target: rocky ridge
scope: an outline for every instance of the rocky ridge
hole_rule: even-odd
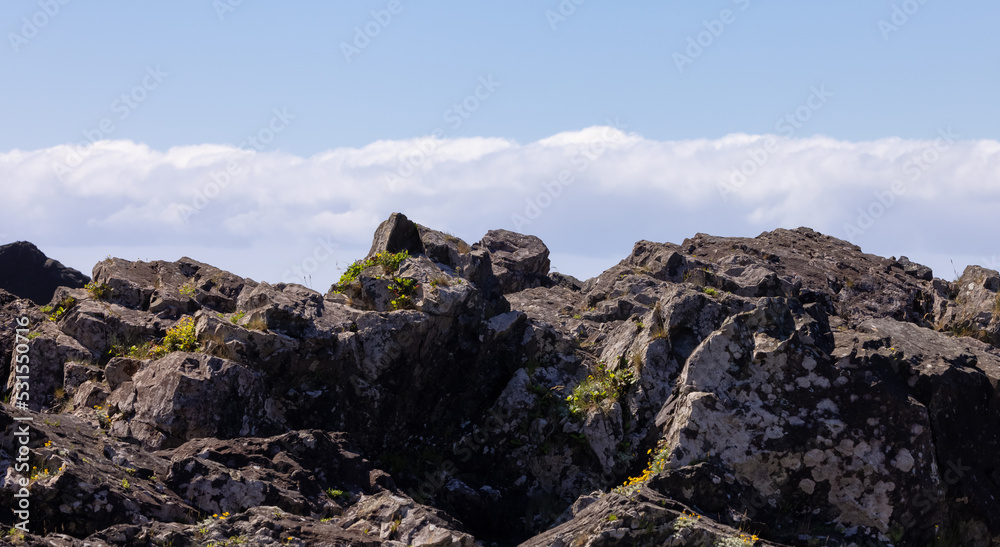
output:
[[[49,288],[47,303],[0,289],[0,345],[8,402],[29,390],[28,411],[2,407],[0,519],[12,532],[2,540],[20,545],[677,545],[706,546],[799,545],[1000,545],[1000,273],[973,265],[951,283],[909,260],[865,255],[857,246],[806,229],[770,231],[752,239],[697,235],[678,245],[640,241],[622,262],[586,282],[549,271],[548,248],[536,237],[495,229],[474,245],[396,214],[378,226],[370,253],[325,295],[299,285],[256,282],[187,258],[175,262],[101,261],[87,279]],[[29,422],[31,533],[17,532],[17,428]],[[18,384],[15,358],[24,352],[31,357],[30,388]],[[19,317],[30,318],[30,334],[16,338]]]

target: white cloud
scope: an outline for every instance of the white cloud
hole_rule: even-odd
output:
[[[472,242],[494,227],[538,234],[553,251],[556,266],[563,272],[587,278],[626,256],[635,240],[679,241],[700,231],[720,235],[755,235],[766,230],[804,225],[859,244],[868,252],[925,261],[941,276],[951,278],[951,256],[960,268],[968,261],[1000,254],[994,239],[1000,188],[1000,141],[943,141],[931,131],[929,140],[884,139],[866,142],[735,134],[712,140],[655,141],[607,127],[593,127],[524,144],[498,138],[418,139],[376,142],[362,148],[341,148],[306,157],[277,152],[253,153],[223,145],[193,145],[158,151],[130,141],[102,141],[86,154],[83,162],[60,178],[52,168],[75,152],[72,146],[0,153],[1,229],[8,239],[31,240],[58,259],[86,271],[113,249],[134,249],[127,257],[177,259],[172,253],[187,246],[209,256],[216,252],[239,274],[276,282],[314,253],[318,238],[337,244],[338,253],[315,266],[313,285],[321,288],[336,279],[337,271],[367,249],[374,227],[392,211],[401,211],[418,222],[454,233]],[[386,175],[410,166],[412,175],[390,185]],[[238,174],[224,175],[235,164]]]

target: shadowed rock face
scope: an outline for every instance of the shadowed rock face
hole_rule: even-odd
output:
[[[628,258],[586,282],[549,271],[548,248],[536,237],[496,229],[474,245],[394,214],[374,236],[372,251],[411,253],[393,272],[377,265],[324,295],[296,284],[256,282],[190,259],[150,263],[108,259],[94,266],[94,280],[109,289],[100,299],[72,284],[52,291],[44,302],[76,301],[56,318],[28,299],[0,290],[0,345],[11,401],[28,392],[28,411],[0,409],[0,465],[11,467],[18,453],[15,416],[29,416],[32,533],[22,540],[27,545],[297,544],[302,545],[819,545],[842,546],[939,545],[997,546],[1000,529],[1000,351],[997,347],[1000,273],[971,266],[955,284],[934,278],[927,268],[908,260],[867,255],[854,245],[805,229],[769,231],[755,238],[694,237],[678,244],[640,241]],[[20,476],[12,469],[0,480],[1,522],[10,529]],[[12,365],[25,348],[31,360],[30,388],[25,388]],[[31,334],[16,339],[18,317],[29,317]],[[174,347],[184,335],[198,347]]]
[[[0,246],[0,288],[16,296],[30,300],[40,305],[48,302],[58,287],[82,288],[90,279],[78,271],[71,268],[67,268],[57,261],[48,258],[34,245],[28,242],[17,242]]]

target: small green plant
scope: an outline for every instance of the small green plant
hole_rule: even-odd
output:
[[[161,344],[154,346],[151,350],[151,354],[157,357],[161,357],[175,351],[196,351],[198,348],[198,343],[197,336],[195,332],[195,323],[192,317],[188,316],[178,321],[173,328],[168,329],[166,336]]]
[[[701,291],[705,294],[709,296],[716,296],[719,292],[715,289],[710,287],[706,287]]]
[[[394,278],[392,282],[388,287],[394,296],[390,303],[393,310],[408,309],[415,307],[412,298],[419,285],[415,279],[403,278]]]
[[[44,305],[46,306],[42,306],[39,308],[42,313],[46,313],[47,314],[52,312],[53,310],[53,306],[51,305]]]
[[[43,307],[42,311],[46,313],[45,308],[49,309],[51,313],[48,319],[50,321],[55,322],[62,318],[67,312],[75,306],[77,302],[75,298],[71,296],[66,296],[57,304],[54,310],[49,306]]]
[[[230,321],[235,324],[239,324],[237,323],[246,315],[246,311],[240,311],[235,313],[230,317]]]
[[[635,377],[632,369],[621,365],[617,371],[611,371],[603,361],[599,361],[596,366],[596,371],[577,385],[566,399],[571,414],[583,414],[592,409],[603,408],[607,405],[616,401],[635,383]],[[624,359],[619,359],[620,363],[624,365]]]
[[[345,498],[350,498],[351,494],[342,490],[330,488],[326,489],[327,494],[330,498],[335,500]]]
[[[607,517],[607,519],[608,521],[613,522],[618,520],[618,516],[614,514],[612,514]]]
[[[658,443],[655,449],[651,449],[647,452],[651,457],[650,463],[640,476],[628,478],[623,485],[614,489],[615,492],[628,495],[636,492],[647,482],[654,476],[664,471],[665,467],[670,455],[670,447],[662,438]]]
[[[110,296],[112,292],[112,288],[108,285],[104,283],[97,283],[96,281],[92,281],[85,285],[85,289],[90,293],[92,297],[98,300],[104,300]]]
[[[332,519],[332,517],[328,517],[324,518],[321,518],[320,521],[322,523],[327,523],[331,521]]]
[[[25,541],[25,533],[21,530],[15,527],[12,527],[7,531],[6,535],[9,541],[15,544],[19,544]]]
[[[409,257],[408,251],[403,251],[399,253],[390,253],[386,251],[382,251],[371,258],[364,260],[354,262],[349,266],[333,289],[337,293],[343,292],[365,269],[375,266],[381,266],[386,275],[390,275],[394,273],[405,259]]]
[[[194,296],[196,292],[196,289],[192,283],[186,283],[179,287],[179,294],[186,296]]]
[[[36,331],[28,333],[27,338],[30,340],[32,340],[40,336],[41,336],[41,332]]]
[[[126,477],[121,480],[121,485],[123,489],[128,490],[130,489],[131,485]]]

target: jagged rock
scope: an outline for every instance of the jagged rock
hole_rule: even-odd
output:
[[[63,266],[60,262],[48,258],[34,245],[28,242],[21,241],[0,246],[0,289],[22,298],[27,298],[40,305],[49,301],[57,287],[81,288],[91,280],[77,270]]]
[[[778,546],[783,544],[762,540],[750,539],[752,534],[722,525],[707,518],[702,518],[689,508],[645,488],[632,497],[612,494],[582,505],[572,513],[574,518],[521,544],[521,547],[564,546],[577,545],[595,547],[625,545],[656,547],[665,546],[688,547],[714,547],[722,545],[733,545]]]
[[[257,284],[251,280],[238,277],[230,273],[185,257],[176,262],[133,262],[116,258],[109,258],[95,265],[93,272],[94,282],[109,286],[110,292],[107,301],[127,308],[149,311],[163,318],[176,318],[180,315],[192,312],[204,306],[223,313],[235,311],[236,299],[245,287],[252,287]]]
[[[108,400],[108,415],[116,421],[111,433],[121,437],[133,437],[152,449],[177,446],[186,440],[204,437],[228,438],[264,433],[271,430],[265,415],[265,391],[262,377],[239,363],[202,354],[175,352],[150,364],[113,392]]]
[[[113,303],[95,300],[86,290],[69,290],[60,287],[49,305],[56,309],[64,299],[71,298],[76,302],[57,322],[59,329],[65,334],[72,337],[96,356],[103,357],[111,351],[127,352],[132,346],[150,342],[164,334],[166,329],[174,324],[173,320],[159,318],[139,310],[132,309]]]
[[[284,511],[303,515],[339,516],[343,511],[344,498],[334,499],[326,493],[327,489],[344,491],[347,498],[371,492],[369,481],[371,465],[351,448],[342,435],[313,430],[292,432],[274,437],[224,440],[209,438],[193,440],[162,455],[170,457],[170,471],[164,482],[195,507],[208,514],[236,513],[261,505],[275,506]]]
[[[411,255],[424,254],[424,248],[417,225],[411,221],[404,215],[400,213],[392,213],[388,219],[380,224],[376,230],[371,248],[367,256],[368,259],[380,252],[398,253],[407,250]]]
[[[63,387],[68,394],[73,394],[79,386],[88,381],[99,382],[103,379],[104,373],[100,368],[95,365],[88,363],[70,362],[65,363],[64,368]]]
[[[487,250],[490,254],[493,271],[499,282],[503,294],[513,293],[528,288],[542,286],[549,283],[548,276],[550,266],[548,249],[540,239],[534,236],[520,234],[504,230],[490,230],[477,245]]]
[[[45,321],[35,326],[37,336],[26,340],[27,352],[30,377],[27,388],[19,383],[17,366],[13,359],[10,365],[10,372],[6,385],[6,390],[10,395],[10,401],[21,400],[21,393],[27,390],[29,408],[36,411],[51,405],[55,402],[56,389],[64,389],[65,366],[66,362],[87,363],[96,363],[95,355],[75,339],[60,332],[54,323]]]
[[[112,391],[116,389],[125,382],[131,381],[133,376],[149,363],[149,361],[125,357],[115,357],[110,360],[105,367],[103,373],[106,378],[108,386]]]
[[[85,416],[66,414],[54,416],[28,412],[31,422],[15,422],[5,409],[0,409],[0,428],[8,435],[23,424],[27,425],[31,441],[30,462],[35,476],[30,485],[30,528],[35,533],[59,532],[81,538],[117,524],[147,525],[156,520],[168,522],[185,519],[195,510],[159,481],[167,474],[166,461],[134,445],[110,439]],[[0,497],[5,508],[16,507],[18,503],[14,495],[21,488],[15,479],[17,473],[9,473],[0,483]],[[6,469],[13,459],[5,448],[0,457]],[[87,413],[91,418],[99,412],[91,407]],[[82,541],[64,544],[83,545]]]
[[[47,311],[0,289],[0,350],[12,397],[15,344],[31,354],[31,408],[33,464],[57,464],[59,472],[34,482],[41,500],[39,535],[28,535],[25,544],[191,545],[209,543],[363,545],[577,544],[738,545],[738,530],[763,536],[757,545],[895,546],[934,543],[995,547],[1000,536],[1000,471],[1000,354],[995,339],[1000,274],[972,266],[956,284],[933,278],[930,270],[909,260],[868,256],[854,245],[804,229],[770,231],[752,239],[698,235],[678,245],[640,241],[623,261],[589,281],[548,272],[548,249],[534,237],[494,230],[475,245],[393,215],[376,234],[373,250],[409,250],[410,256],[393,272],[371,267],[340,292],[318,293],[300,285],[257,283],[189,259],[148,263],[109,259],[94,267],[96,288],[56,288]],[[198,352],[146,357],[178,321],[192,316]],[[0,410],[6,433],[0,446],[0,468],[9,468],[17,451],[11,416]],[[9,471],[0,484],[0,498],[10,507],[18,475]],[[28,333],[15,331],[20,317],[28,317]]]
[[[954,300],[946,305],[938,324],[940,329],[975,337],[994,344],[1000,344],[1000,291],[1000,275],[997,271],[969,265],[952,288],[957,291]]]

